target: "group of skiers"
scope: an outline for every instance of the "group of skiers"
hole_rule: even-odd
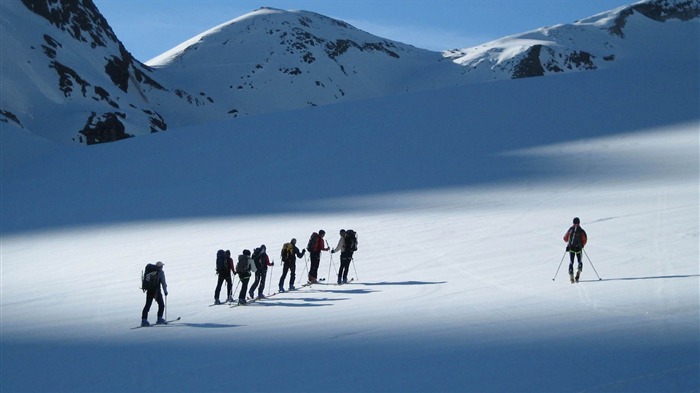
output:
[[[223,283],[226,282],[226,302],[234,303],[232,274],[239,277],[241,289],[239,293],[237,302],[243,305],[247,303],[246,294],[251,298],[265,298],[264,293],[268,267],[274,266],[268,255],[264,244],[251,251],[246,249],[239,255],[235,264],[230,251],[218,250],[216,260],[217,284],[214,293],[215,304],[222,304],[220,297]],[[322,251],[340,252],[340,268],[337,280],[338,284],[348,283],[349,266],[357,247],[357,236],[355,231],[340,229],[340,237],[337,245],[332,251],[324,239],[326,234],[324,230],[312,233],[306,248],[301,250],[296,246],[297,240],[293,238],[282,246],[280,254],[283,266],[282,274],[279,280],[279,292],[285,292],[284,284],[289,273],[289,280],[288,290],[295,290],[296,274],[296,258],[303,258],[308,250],[310,258],[310,265],[308,277],[308,284],[318,283],[318,271]],[[149,326],[148,314],[154,299],[158,305],[158,315],[157,324],[164,324],[168,322],[163,318],[165,305],[163,299],[163,293],[167,298],[167,287],[162,261],[155,264],[148,264],[143,272],[142,283],[142,288],[146,294],[146,303],[142,312],[142,326]],[[251,277],[254,279],[252,285],[248,288]]]
[[[331,250],[324,238],[326,233],[322,230],[312,233],[306,248],[301,250],[296,246],[297,240],[293,238],[282,246],[281,255],[283,270],[279,282],[279,292],[285,292],[284,285],[288,272],[290,276],[288,290],[295,290],[296,274],[296,259],[305,257],[305,252],[309,252],[310,265],[308,277],[308,283],[312,284],[318,282],[318,271],[322,251],[340,252],[340,267],[337,279],[338,284],[347,283],[349,267],[357,247],[357,236],[354,231],[341,229],[337,246]],[[246,248],[239,257],[235,266],[229,250],[217,252],[216,270],[218,277],[214,295],[215,304],[221,304],[220,297],[223,281],[227,284],[227,302],[234,302],[233,295],[232,275],[239,275],[241,290],[238,295],[238,304],[246,304],[246,294],[253,299],[257,289],[257,298],[263,298],[268,266],[275,266],[267,254],[267,247],[263,244],[252,252]],[[146,294],[146,303],[142,311],[142,326],[149,326],[148,315],[153,299],[158,303],[157,324],[168,323],[163,317],[165,305],[163,299],[163,294],[167,297],[167,286],[163,269],[164,264],[160,261],[155,264],[147,264],[142,279],[142,288]],[[583,268],[582,252],[588,240],[586,231],[580,226],[580,219],[576,216],[562,239],[567,243],[566,250],[570,255],[569,274],[571,283],[578,283]],[[249,280],[254,274],[254,282],[248,290]],[[579,262],[574,275],[574,263],[576,257]]]

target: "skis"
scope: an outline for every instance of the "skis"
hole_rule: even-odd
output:
[[[336,285],[340,286],[341,285],[345,285],[350,283],[354,281],[354,278],[352,278],[346,282],[337,283]]]
[[[272,297],[278,294],[278,292],[276,292],[271,294],[264,297],[258,297],[250,298],[246,300],[246,303],[241,303],[237,302],[235,303],[231,303],[230,307],[232,308],[235,307],[249,305],[258,301],[259,300],[264,300],[268,298]]]
[[[165,324],[153,324],[146,326],[137,326],[130,329],[134,330],[135,329],[148,327],[169,326],[167,325],[173,322],[176,322],[181,320],[181,317],[178,317],[178,318],[167,321],[166,322]]]
[[[210,307],[222,305],[228,305],[236,303],[233,301],[226,301],[224,302],[223,302],[211,304],[208,306]]]

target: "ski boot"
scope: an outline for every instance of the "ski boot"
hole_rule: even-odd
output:
[[[167,321],[161,317],[162,318],[158,318],[156,324],[159,325],[163,325],[167,324]]]
[[[581,270],[577,270],[577,272],[575,278],[575,282],[578,283],[579,281],[580,276],[581,272]]]
[[[238,304],[241,305],[246,305],[247,303],[247,302],[244,298],[240,298],[238,301]]]
[[[284,286],[279,286],[279,293],[284,293],[285,291],[283,287]]]
[[[150,324],[147,319],[142,319],[141,323],[141,327],[149,327],[150,325]]]
[[[574,273],[570,273],[570,281],[573,285],[576,282],[573,274]]]
[[[218,305],[222,304],[219,299],[215,299],[215,305]]]
[[[293,291],[297,289],[295,287],[294,285],[290,285],[289,290],[289,291]]]
[[[264,299],[266,298],[264,294],[260,293],[259,293],[257,298],[260,299]]]

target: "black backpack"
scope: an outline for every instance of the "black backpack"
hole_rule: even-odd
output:
[[[260,272],[267,268],[267,267],[262,261],[260,257],[262,254],[262,248],[257,247],[254,251],[253,249],[253,262],[255,262],[255,270],[259,271]]]
[[[318,244],[318,240],[319,234],[315,232],[313,232],[309,240],[307,246],[307,250],[310,252],[315,252]]]
[[[358,243],[357,236],[356,232],[353,230],[346,230],[345,233],[344,242],[345,240],[344,247],[345,245],[344,250],[347,252],[352,252],[357,251],[357,247]]]
[[[225,273],[230,270],[230,267],[226,265],[228,265],[228,259],[225,253],[222,249],[217,251],[216,262],[216,270],[217,274],[220,274]]]
[[[571,227],[569,235],[569,250],[577,252],[581,251],[583,246],[582,241],[581,234],[583,233],[583,229],[579,227]]]
[[[157,290],[159,283],[159,278],[157,266],[154,264],[147,264],[142,272],[142,284],[141,289],[145,292],[151,290]]]
[[[236,270],[237,274],[242,275],[249,273],[248,257],[245,255],[239,255],[238,257],[238,261],[236,265]]]

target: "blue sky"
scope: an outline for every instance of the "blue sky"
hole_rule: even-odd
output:
[[[636,2],[632,0],[403,0],[265,0],[258,1],[238,0],[93,0],[126,47],[136,58],[144,62],[210,28],[248,13],[263,6],[291,10],[307,10],[342,20],[375,35],[436,51],[473,46],[506,36],[560,23],[569,23],[605,11]]]

